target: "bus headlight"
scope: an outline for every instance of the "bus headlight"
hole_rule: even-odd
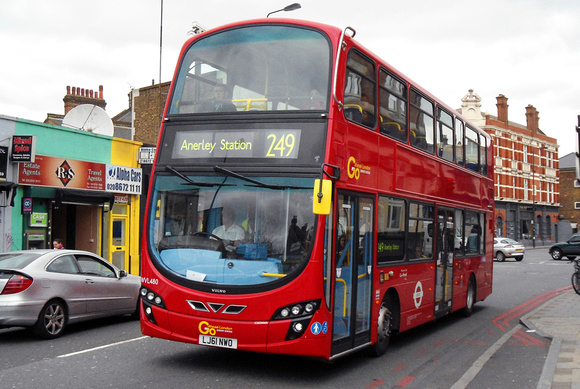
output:
[[[153,305],[161,308],[166,309],[166,307],[162,297],[157,294],[153,291],[143,286],[140,291],[141,300],[143,305],[145,316],[151,323],[156,324],[156,320],[154,316]]]
[[[308,327],[313,316],[306,316],[308,317],[293,320],[288,330],[286,335],[285,340],[292,340],[300,338]]]
[[[298,316],[301,312],[301,307],[300,305],[296,305],[292,307],[292,311],[291,311],[293,316]]]
[[[320,307],[321,299],[313,300],[299,302],[281,307],[275,312],[271,319],[272,321],[286,320],[290,321],[285,340],[292,340],[300,338],[304,333],[310,324],[311,319],[318,308]]]
[[[313,315],[316,310],[320,307],[321,299],[316,299],[318,300],[313,300],[294,303],[286,306],[280,307],[274,314],[270,320],[278,320],[299,318]]]

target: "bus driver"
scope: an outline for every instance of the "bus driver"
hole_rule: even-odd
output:
[[[212,233],[222,239],[225,246],[228,251],[235,251],[236,247],[241,243],[245,236],[245,230],[241,226],[234,224],[235,214],[233,209],[229,207],[224,207],[222,211],[222,225],[214,229]]]

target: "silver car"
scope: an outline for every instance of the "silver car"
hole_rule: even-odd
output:
[[[518,261],[522,261],[524,257],[525,251],[524,245],[512,239],[504,237],[495,237],[494,240],[494,251],[495,257],[499,262],[503,262],[506,258],[511,257],[515,258],[517,262]]]
[[[19,326],[31,328],[36,335],[43,338],[55,338],[61,335],[68,324],[93,319],[116,315],[130,314],[139,315],[139,300],[140,278],[117,268],[102,258],[92,253],[78,250],[28,250],[0,254],[0,328]]]

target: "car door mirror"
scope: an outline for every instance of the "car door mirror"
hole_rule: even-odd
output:
[[[120,270],[119,273],[119,278],[127,277],[127,272],[124,270]]]

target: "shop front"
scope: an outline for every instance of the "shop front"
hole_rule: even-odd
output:
[[[15,129],[35,135],[36,151],[30,161],[13,163],[17,177],[18,190],[12,211],[11,235],[12,249],[30,249],[53,248],[54,239],[60,239],[65,248],[90,251],[102,256],[118,267],[134,274],[140,273],[139,227],[139,201],[142,190],[142,175],[136,159],[139,142],[120,141],[115,138],[50,125],[28,122],[23,127]],[[123,154],[125,158],[119,158],[118,154]]]

